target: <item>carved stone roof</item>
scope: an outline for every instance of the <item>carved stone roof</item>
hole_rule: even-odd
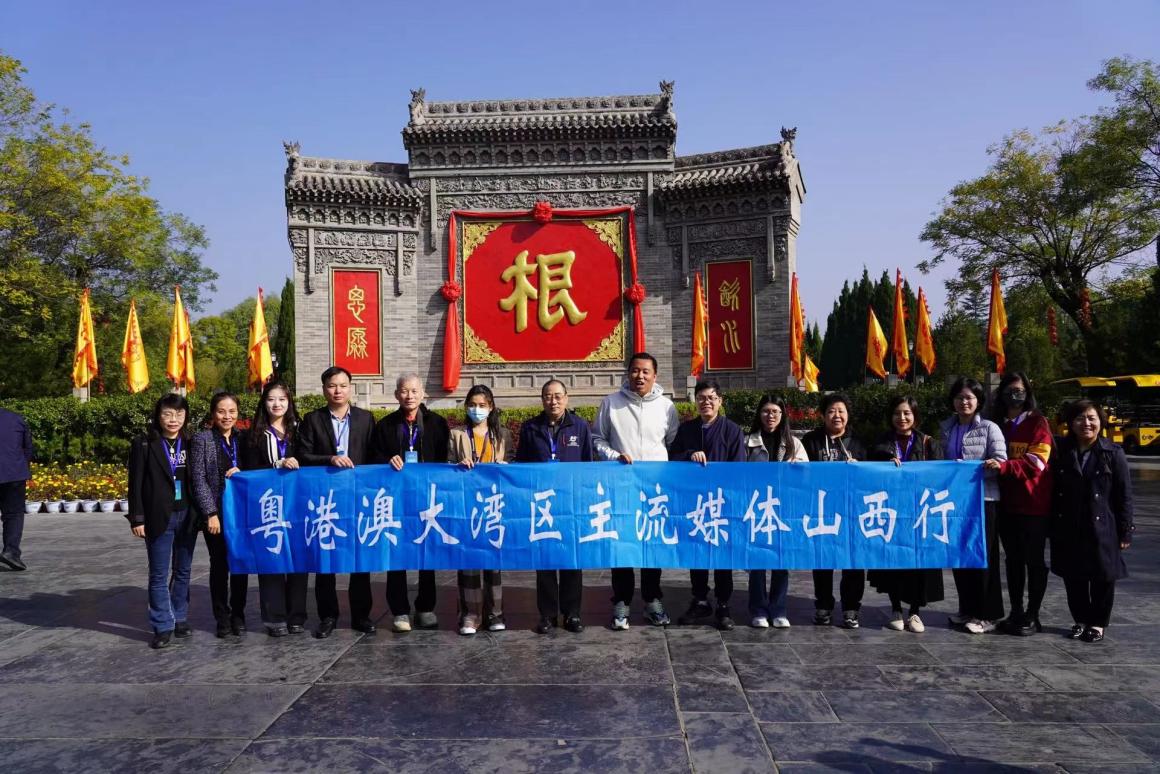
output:
[[[723,192],[725,190],[784,189],[798,164],[792,154],[792,145],[784,142],[767,145],[679,157],[675,158],[674,173],[660,187],[661,194],[669,198],[677,198]]]
[[[526,141],[593,138],[613,136],[648,137],[675,140],[677,124],[672,108],[671,84],[665,92],[647,95],[453,102],[426,102],[422,90],[415,92],[410,106],[411,118],[403,132],[404,146],[480,141]]]
[[[288,166],[286,178],[286,203],[295,202],[357,204],[416,208],[422,205],[423,192],[408,183],[407,165],[379,162],[351,161],[297,156],[296,152],[288,155]]]

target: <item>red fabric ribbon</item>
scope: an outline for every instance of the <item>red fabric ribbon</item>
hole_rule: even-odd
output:
[[[532,212],[532,216],[535,221],[541,224],[545,224],[551,221],[553,216],[553,210],[550,202],[544,201],[535,202]]]
[[[635,282],[624,291],[624,296],[626,300],[635,305],[641,304],[646,297],[646,289],[644,285],[639,282]]]
[[[463,289],[461,284],[450,279],[441,286],[440,292],[444,299],[450,303],[454,303],[462,297]]]

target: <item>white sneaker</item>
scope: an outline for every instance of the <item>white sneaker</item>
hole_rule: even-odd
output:
[[[612,629],[616,631],[629,630],[629,606],[622,602],[614,604],[614,610],[612,624]]]
[[[996,627],[994,623],[990,621],[985,621],[976,619],[972,619],[965,624],[966,631],[973,634],[981,634],[993,632]]]
[[[394,617],[392,627],[394,632],[400,633],[409,632],[412,630],[410,619],[408,615],[400,615]]]
[[[893,611],[891,619],[887,624],[888,628],[895,631],[903,631],[905,628],[905,623],[901,611]]]
[[[770,624],[768,619],[763,616],[754,616],[751,621],[751,627],[760,629],[769,628]]]
[[[468,615],[464,615],[460,622],[459,631],[460,635],[468,636],[476,634],[478,628],[478,624],[474,616]]]
[[[918,614],[911,614],[906,621],[906,628],[913,633],[921,633],[925,631],[925,626]]]
[[[783,616],[773,618],[772,627],[779,629],[786,629],[791,628],[790,620]]]

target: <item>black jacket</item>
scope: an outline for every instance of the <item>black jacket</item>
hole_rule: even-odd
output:
[[[905,461],[929,461],[942,459],[940,444],[931,437],[916,430],[912,433],[914,439],[910,449],[909,457]],[[877,441],[869,452],[867,459],[871,461],[891,461],[897,453],[895,433],[889,432],[879,437]]]
[[[566,411],[559,424],[557,446],[557,460],[563,462],[587,462],[595,460],[590,426],[588,422],[571,411]],[[551,462],[551,428],[546,414],[542,413],[521,424],[520,438],[516,455],[516,462]]]
[[[1099,438],[1081,472],[1077,467],[1076,445],[1073,438],[1067,436],[1053,451],[1050,463],[1054,484],[1051,530],[1051,569],[1058,576],[1107,581],[1126,577],[1127,571],[1121,554],[1120,543],[1131,543],[1134,527],[1133,501],[1129,469],[1123,449],[1104,438]]]
[[[253,470],[274,468],[278,458],[278,450],[277,443],[268,431],[260,434],[250,431],[246,440],[239,450],[239,467],[243,470]],[[295,457],[296,437],[287,445],[286,457]]]
[[[710,462],[746,462],[745,435],[738,425],[726,417],[720,415],[708,429],[704,429],[700,417],[680,423],[675,439],[669,447],[669,459],[676,461],[688,461],[693,453],[700,451],[705,453]]]
[[[335,436],[329,408],[324,407],[308,413],[298,426],[296,447],[294,455],[302,466],[326,466],[337,453],[337,440]],[[356,466],[374,462],[374,447],[373,442],[374,424],[373,415],[368,411],[352,405],[349,409],[350,423],[347,440],[347,455]]]
[[[0,409],[0,483],[19,481],[26,481],[31,478],[30,465],[33,454],[33,445],[31,433],[25,420],[21,415],[5,409]]]
[[[839,459],[844,459],[846,455],[855,460],[866,460],[867,456],[865,448],[858,439],[848,433],[835,440],[829,438],[824,428],[818,428],[806,434],[801,440],[808,456],[811,461],[828,461],[825,455],[827,448],[838,453]]]
[[[175,488],[168,457],[161,439],[151,439],[146,436],[140,436],[132,441],[128,463],[128,490],[129,510],[126,517],[132,526],[144,524],[147,538],[155,538],[166,531],[175,502]],[[190,452],[188,439],[183,440],[183,452],[186,456],[186,469],[188,478]],[[190,502],[191,495],[186,481],[184,494],[186,502]]]
[[[447,462],[450,439],[450,429],[447,421],[421,403],[416,420],[420,430],[418,453],[420,462]],[[396,410],[379,421],[374,429],[373,441],[375,450],[374,462],[385,463],[395,456],[404,456],[409,447],[404,437],[407,431],[404,413],[400,410]]]

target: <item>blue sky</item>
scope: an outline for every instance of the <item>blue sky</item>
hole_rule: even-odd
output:
[[[256,285],[277,289],[290,270],[282,195],[283,139],[298,139],[305,155],[405,162],[400,133],[407,119],[408,89],[423,86],[432,100],[653,93],[660,79],[675,79],[680,155],[777,141],[780,126],[798,126],[797,150],[808,189],[797,256],[807,315],[823,324],[844,279],[901,267],[912,283],[926,287],[936,317],[944,307],[943,274],[921,277],[913,266],[929,254],[917,235],[951,186],[986,169],[986,147],[1014,129],[1043,126],[1098,109],[1102,99],[1084,87],[1104,59],[1121,54],[1160,60],[1160,3],[1155,0],[922,3],[489,2],[397,3],[390,2],[106,3],[6,2],[0,10],[0,50],[24,61],[27,82],[42,99],[69,108],[75,119],[89,122],[99,143],[132,157],[133,171],[150,179],[152,195],[206,227],[212,242],[205,261],[222,275],[209,311],[220,311],[253,294]]]

